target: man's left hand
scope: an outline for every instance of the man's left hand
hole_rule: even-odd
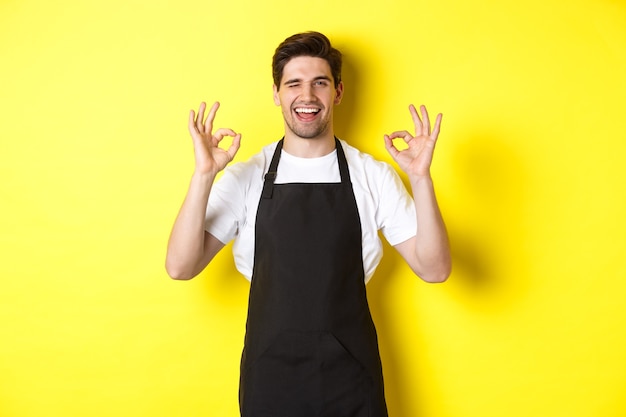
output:
[[[415,135],[411,135],[408,131],[396,131],[388,135],[384,135],[386,149],[391,155],[401,169],[413,178],[424,177],[430,177],[430,168],[432,161],[435,146],[440,129],[442,117],[441,113],[437,115],[432,131],[428,114],[425,105],[420,106],[421,118],[414,105],[410,104],[409,108],[415,127]],[[406,149],[398,150],[392,141],[398,138],[402,138],[408,146]]]

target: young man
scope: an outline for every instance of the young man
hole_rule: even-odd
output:
[[[377,230],[394,246],[416,274],[429,283],[447,280],[451,263],[446,230],[435,197],[430,168],[442,115],[438,115],[431,131],[427,109],[410,107],[416,135],[401,130],[384,136],[386,148],[410,180],[414,199],[408,195],[395,171],[388,164],[374,160],[333,135],[333,107],[341,102],[344,88],[341,78],[341,55],[321,33],[309,32],[288,37],[276,50],[273,61],[274,101],[283,111],[285,138],[269,145],[248,161],[231,165],[215,185],[215,176],[234,158],[242,137],[231,129],[212,129],[219,104],[213,104],[205,120],[206,105],[202,102],[197,115],[191,110],[188,124],[194,145],[196,168],[169,240],[166,267],[172,279],[189,279],[201,272],[226,243],[235,238],[233,250],[237,267],[251,282],[248,317],[241,367],[240,406],[242,417],[387,416],[377,339],[366,298],[365,283],[372,275],[383,253]],[[398,137],[409,146],[400,152],[392,143]],[[227,135],[233,140],[227,150],[218,146]]]

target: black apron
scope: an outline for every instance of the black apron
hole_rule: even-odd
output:
[[[387,411],[384,397],[382,372],[376,333],[367,302],[363,270],[361,225],[344,152],[339,141],[335,139],[341,183],[304,183],[274,184],[283,141],[278,143],[265,180],[256,218],[254,267],[251,284],[245,342],[241,365],[240,394],[240,408],[242,417],[387,417]]]

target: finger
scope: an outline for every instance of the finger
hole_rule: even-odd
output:
[[[188,128],[189,128],[190,133],[193,133],[197,131],[197,130],[195,122],[195,114],[194,110],[191,110],[189,114]]]
[[[442,115],[443,114],[439,113],[436,118],[435,122],[431,136],[432,139],[437,140],[440,131],[440,127],[442,119]]]
[[[392,157],[395,159],[398,154],[399,154],[399,150],[397,149],[393,143],[393,139],[390,135],[384,134],[385,147]]]
[[[204,114],[206,107],[206,103],[202,101],[199,107],[197,118],[195,119],[195,123],[196,127],[200,132],[204,132],[203,128],[203,124]]]
[[[418,136],[422,134],[422,129],[423,127],[422,122],[414,105],[412,103],[409,107],[410,112],[412,117],[415,128],[415,135]]]
[[[430,123],[428,113],[426,108],[423,104],[422,106],[421,104],[420,109],[422,115],[422,119],[423,125],[422,134],[428,136],[430,135]]]
[[[229,156],[231,161],[233,160],[240,146],[241,136],[243,135],[239,134],[236,134],[233,139],[233,141],[229,148],[228,148],[227,152]]]
[[[227,128],[219,128],[221,129],[217,129],[213,135],[213,136],[217,141],[218,142],[222,140],[225,136],[229,136],[233,137],[237,136],[237,134],[234,130]]]
[[[414,137],[408,131],[404,130],[402,131],[396,131],[386,136],[388,136],[390,140],[396,139],[397,138],[401,138],[407,143],[413,139]]]
[[[205,131],[206,133],[210,133],[212,131],[214,118],[215,120],[216,113],[220,105],[220,103],[219,102],[215,102],[212,106],[207,116],[206,122],[204,123]]]

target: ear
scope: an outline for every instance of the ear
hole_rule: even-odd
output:
[[[280,106],[280,98],[278,94],[278,88],[274,83],[273,88],[273,94],[274,102],[276,106]]]
[[[336,88],[336,96],[334,100],[334,104],[336,105],[340,104],[343,96],[344,88],[343,81],[341,81]]]

